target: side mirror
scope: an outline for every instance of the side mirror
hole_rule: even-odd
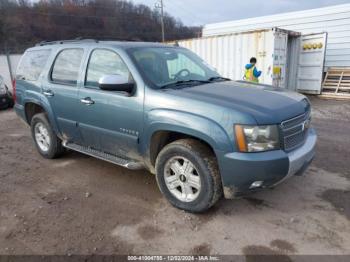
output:
[[[134,87],[134,83],[129,83],[129,81],[127,77],[119,75],[105,75],[100,78],[98,84],[99,82],[99,88],[103,90],[110,91],[121,91],[128,92],[128,93],[132,92]]]

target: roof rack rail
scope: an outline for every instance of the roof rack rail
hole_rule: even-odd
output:
[[[75,38],[77,39],[67,40],[50,41],[43,41],[41,42],[36,44],[36,46],[40,46],[51,45],[57,44],[72,43],[84,41],[93,42],[97,43],[100,42],[96,39],[91,39]]]
[[[128,41],[132,42],[143,41],[140,38],[136,37],[130,37],[132,38],[128,37],[100,37],[99,40],[102,41]]]

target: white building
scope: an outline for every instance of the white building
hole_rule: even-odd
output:
[[[238,20],[205,25],[203,29],[203,37],[225,35],[240,32],[277,27],[280,28],[300,32],[304,34],[327,32],[328,36],[326,49],[325,66],[325,70],[329,67],[350,67],[350,4],[343,4],[341,5],[331,6],[322,8],[306,10],[302,11],[285,13],[267,16]]]

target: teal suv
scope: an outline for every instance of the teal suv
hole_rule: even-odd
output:
[[[301,174],[313,159],[315,153],[316,133],[310,125],[310,104],[306,96],[269,86],[236,81],[221,77],[212,67],[187,49],[155,43],[80,40],[41,43],[25,52],[17,68],[15,86],[15,111],[31,128],[32,136],[37,149],[42,156],[49,159],[61,156],[65,149],[73,150],[132,169],[146,169],[155,175],[160,190],[170,203],[179,208],[192,212],[201,212],[211,207],[223,196],[230,198],[265,188],[273,187],[290,176]]]

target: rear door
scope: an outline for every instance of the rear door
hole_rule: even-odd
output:
[[[299,59],[297,73],[297,91],[299,92],[311,94],[321,94],[321,88],[323,73],[325,54],[326,45],[327,41],[327,33],[318,33],[316,34],[312,34],[302,35],[300,43],[301,44],[300,49]]]
[[[64,140],[81,144],[81,138],[77,126],[77,121],[79,117],[78,108],[79,104],[77,94],[78,96],[78,80],[80,77],[82,70],[82,63],[84,56],[84,49],[80,48],[67,48],[59,51],[54,61],[48,76],[42,87],[42,93],[47,97],[55,116],[59,130]]]

